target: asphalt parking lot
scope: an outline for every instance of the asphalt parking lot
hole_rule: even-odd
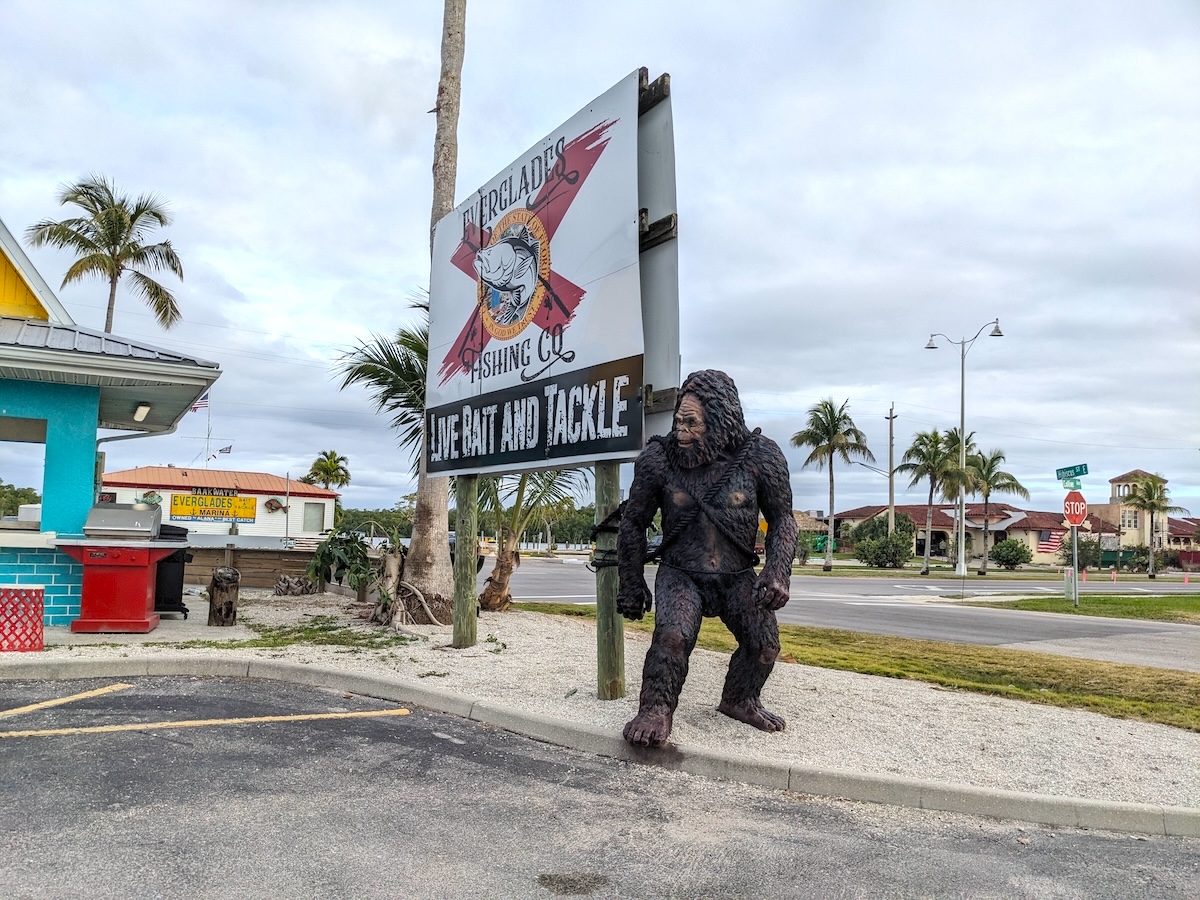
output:
[[[691,897],[932,896],[1190,897],[1200,893],[1200,841],[1064,830],[809,797],[702,778],[551,747],[466,720],[366,697],[276,682],[228,678],[109,679],[5,682],[0,697],[0,894],[18,897],[423,897],[672,896]]]

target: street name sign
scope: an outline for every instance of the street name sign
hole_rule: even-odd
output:
[[[1086,463],[1056,470],[1056,478],[1061,481],[1070,478],[1076,478],[1088,474],[1088,467]]]
[[[1073,490],[1079,490],[1081,487],[1081,481],[1077,478],[1066,478],[1062,480],[1062,485],[1064,489]]]
[[[1082,525],[1087,517],[1087,503],[1082,494],[1077,491],[1071,490],[1064,499],[1064,516],[1069,525],[1074,526]]]

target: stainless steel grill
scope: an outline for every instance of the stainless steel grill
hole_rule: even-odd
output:
[[[102,540],[156,540],[159,536],[162,515],[160,506],[142,503],[124,504],[104,503],[93,506],[88,515],[82,531],[88,538]]]

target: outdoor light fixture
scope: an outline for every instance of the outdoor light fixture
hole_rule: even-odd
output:
[[[134,413],[134,421],[140,423],[144,421],[148,415],[151,409],[151,404],[143,402],[138,404]]]
[[[960,347],[960,428],[959,432],[960,452],[960,471],[966,469],[965,395],[965,364],[966,354],[975,341],[989,324],[993,326],[988,337],[1003,337],[998,318],[992,322],[984,324],[972,338],[956,341],[941,333],[931,334],[925,349],[938,349],[935,337],[943,337],[946,342]],[[965,539],[966,535],[965,514],[965,484],[960,484],[958,504],[956,576],[966,577],[966,556]],[[925,538],[929,540],[928,533]]]

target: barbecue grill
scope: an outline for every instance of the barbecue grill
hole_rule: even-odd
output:
[[[112,541],[151,540],[158,538],[161,525],[161,508],[155,505],[144,503],[118,504],[113,503],[102,503],[94,506],[89,512],[82,530],[88,538]]]
[[[104,503],[93,507],[85,521],[83,539],[59,539],[55,546],[83,564],[83,579],[80,617],[70,623],[73,632],[120,632],[147,633],[157,626],[160,618],[156,609],[156,577],[159,562],[184,549],[177,535],[163,535],[161,530],[173,531],[172,526],[162,526],[159,506],[143,503],[122,504]],[[187,612],[182,606],[182,565],[170,581],[179,580],[179,600],[170,603],[171,611]]]

